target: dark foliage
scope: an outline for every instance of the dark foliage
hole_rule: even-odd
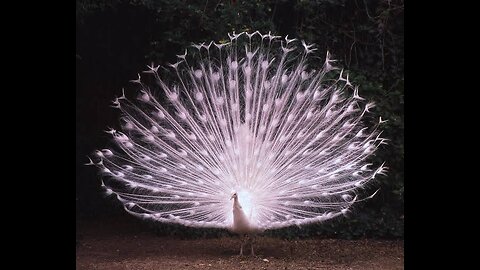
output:
[[[95,171],[82,165],[92,150],[107,144],[107,136],[101,131],[117,122],[118,113],[108,107],[112,98],[149,63],[164,64],[175,60],[175,56],[192,43],[212,40],[221,41],[227,37],[227,33],[256,30],[294,37],[316,43],[320,51],[329,50],[345,69],[349,70],[351,81],[360,86],[360,94],[376,102],[375,113],[388,121],[384,126],[383,137],[390,138],[389,145],[377,151],[376,162],[386,161],[389,171],[387,176],[378,178],[380,190],[376,197],[357,206],[349,217],[325,223],[298,228],[290,228],[266,233],[289,238],[317,235],[356,238],[365,236],[386,237],[403,237],[404,173],[404,133],[403,108],[404,104],[403,0],[312,0],[308,1],[266,0],[104,0],[100,1],[77,0],[76,25],[76,46],[77,92],[76,96],[77,162],[77,214],[81,216],[118,215],[123,211],[101,196],[98,177]],[[160,233],[173,233],[189,237],[205,236],[219,234],[218,230],[192,230],[170,225],[156,225]]]

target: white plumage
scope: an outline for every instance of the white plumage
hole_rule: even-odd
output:
[[[378,125],[366,128],[361,120],[374,105],[363,100],[342,70],[337,78],[332,76],[337,69],[328,53],[323,65],[317,65],[313,46],[291,39],[256,32],[229,35],[230,42],[221,44],[213,43],[196,45],[178,57],[179,61],[166,68],[165,76],[174,74],[176,79],[165,80],[158,67],[150,66],[144,73],[155,80],[156,84],[146,84],[141,76],[134,81],[140,88],[138,102],[130,101],[123,95],[114,101],[114,106],[122,111],[122,131],[108,130],[114,139],[115,147],[96,151],[95,163],[106,177],[101,180],[107,193],[115,195],[129,213],[145,218],[195,227],[211,227],[226,228],[239,233],[247,233],[323,221],[346,213],[352,204],[358,201],[357,191],[377,175],[385,172],[384,164],[373,170],[367,159],[386,140],[379,137]],[[167,102],[159,102],[154,88],[164,92]]]

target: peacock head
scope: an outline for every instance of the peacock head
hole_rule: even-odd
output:
[[[234,192],[231,197],[230,200],[233,199],[237,199],[238,197],[237,192]]]

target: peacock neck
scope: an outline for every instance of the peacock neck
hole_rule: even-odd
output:
[[[233,208],[236,209],[242,209],[242,208],[238,200],[238,197],[235,197],[234,199]]]

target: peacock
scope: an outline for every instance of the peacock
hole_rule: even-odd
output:
[[[381,144],[387,144],[387,139],[381,137],[380,125],[386,121],[381,118],[366,125],[365,117],[375,105],[359,95],[358,87],[351,84],[348,73],[335,65],[335,61],[327,51],[324,62],[315,52],[316,47],[301,40],[257,32],[228,33],[228,39],[220,42],[194,44],[178,56],[175,63],[163,66],[149,65],[133,82],[138,88],[136,101],[127,98],[124,91],[113,102],[113,106],[121,111],[121,131],[110,128],[105,131],[112,136],[112,146],[107,149],[97,150],[87,164],[94,165],[101,171],[101,185],[107,195],[115,196],[123,205],[126,212],[141,218],[193,227],[224,228],[245,236],[251,244],[252,255],[254,235],[264,231],[325,221],[348,213],[354,203],[373,197],[378,191],[360,200],[361,192],[378,175],[387,173],[384,163],[374,168],[369,159]],[[242,256],[246,239],[239,250]]]

